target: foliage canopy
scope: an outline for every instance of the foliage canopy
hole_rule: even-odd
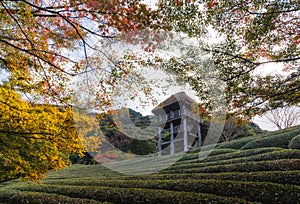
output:
[[[69,1],[50,1],[38,0],[30,1],[22,0],[18,1],[6,0],[0,2],[0,70],[1,74],[0,97],[0,157],[1,175],[6,178],[10,176],[19,176],[35,180],[39,179],[50,169],[58,169],[64,167],[68,164],[68,154],[76,152],[80,154],[88,148],[97,149],[97,145],[101,144],[101,138],[94,136],[93,133],[98,133],[95,127],[100,125],[87,116],[81,115],[73,116],[73,111],[69,105],[72,93],[69,88],[70,79],[88,72],[96,67],[91,66],[89,55],[91,51],[99,53],[98,60],[105,56],[95,44],[114,38],[116,34],[155,25],[153,21],[157,15],[138,1],[124,1],[120,0],[100,1],[89,0]],[[124,75],[129,71],[115,62],[111,62],[117,71],[106,70],[102,84],[109,84],[115,78]],[[107,102],[108,96],[103,92],[100,96],[102,104]],[[88,134],[88,138],[83,146],[81,139]]]
[[[299,1],[261,1],[254,0],[244,1],[207,0],[203,1],[168,1],[160,0],[160,7],[164,14],[164,22],[172,29],[176,31],[185,33],[192,37],[198,38],[201,48],[206,52],[210,53],[215,65],[220,74],[219,78],[226,83],[226,95],[230,110],[236,113],[243,113],[249,116],[264,112],[266,110],[289,105],[298,105],[300,100],[299,93],[300,69],[299,71],[300,38],[299,31],[300,17],[300,5]],[[204,87],[200,82],[201,76],[197,75],[193,75],[188,77],[190,83],[202,98],[206,96]],[[185,69],[177,68],[177,74],[181,74],[190,71],[191,67],[187,66]],[[266,68],[265,65],[272,66],[272,70],[270,74],[263,74]],[[213,41],[209,37],[213,29],[217,39]],[[283,69],[281,73],[281,66]]]

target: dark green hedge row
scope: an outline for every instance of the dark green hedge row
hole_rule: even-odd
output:
[[[277,171],[286,170],[300,170],[300,154],[298,150],[287,150],[285,151],[276,151],[269,153],[261,154],[248,157],[245,157],[228,160],[220,161],[205,162],[201,163],[181,164],[171,166],[159,172],[162,173],[202,173],[209,172],[213,173],[218,172],[235,172],[268,171],[279,170]],[[130,173],[142,173],[148,172],[152,170],[158,170],[156,166],[152,167],[146,168],[141,164],[141,166],[137,168],[130,170]],[[129,169],[125,166],[124,166],[124,171]]]
[[[183,154],[178,154],[170,155],[159,157],[150,157],[140,158],[136,158],[132,160],[124,160],[119,162],[115,162],[106,164],[108,166],[112,169],[121,169],[123,173],[125,170],[130,172],[131,173],[134,171],[140,171],[144,172],[146,171],[148,172],[152,170],[150,169],[154,169],[155,170],[160,168],[158,167],[164,167],[165,169],[166,164],[172,165],[173,164],[177,162],[184,154],[182,153]]]
[[[242,181],[265,182],[269,182],[283,184],[300,185],[300,170],[296,171],[273,171],[251,172],[235,172],[213,173],[214,174],[209,173],[205,173],[183,174],[163,174],[136,176],[127,176],[120,179],[126,180],[164,180],[187,179],[202,179],[209,180],[207,179],[222,180],[231,180]],[[60,182],[62,181],[57,181]]]
[[[77,198],[73,198],[62,195],[43,193],[45,192],[32,192],[28,191],[21,192],[23,191],[9,190],[0,190],[0,202],[7,203],[21,204],[25,203],[36,204],[56,204],[60,203],[61,204],[65,203],[80,204],[89,204],[104,203],[98,201],[86,199],[81,198],[81,199]]]
[[[205,158],[203,161],[207,162],[223,160],[244,157],[261,154],[271,152],[277,151],[284,150],[283,148],[273,147],[264,147],[266,148],[261,148],[245,150],[238,150],[234,152],[226,154],[218,155]]]
[[[300,151],[300,135],[293,137],[289,144],[289,148],[292,149],[299,149]]]
[[[241,149],[251,149],[265,147],[274,147],[289,148],[289,143],[292,138],[300,134],[300,129],[295,129],[295,130],[287,132],[280,134],[276,134],[272,136],[264,137],[250,142],[243,146]]]
[[[243,138],[237,139],[230,141],[221,143],[217,145],[217,148],[226,148],[239,149],[246,145],[248,143],[257,139],[262,139],[271,137],[276,136],[287,134],[294,131],[298,131],[300,130],[300,126],[296,126],[296,127],[289,128],[281,130],[260,134],[254,137],[253,136],[249,137],[245,137]]]
[[[198,147],[190,150],[189,149],[188,153],[196,153],[202,151],[207,151],[213,149],[214,149],[219,145],[217,144],[210,144],[212,145],[201,146],[201,148]]]
[[[97,181],[75,182],[68,182],[68,185],[76,185],[95,186],[95,192],[98,188],[107,187],[111,187],[126,188],[132,189],[133,188],[141,188],[145,189],[145,194],[147,194],[148,189],[155,189],[175,191],[193,192],[218,195],[221,196],[242,198],[246,200],[257,202],[270,203],[294,203],[300,200],[300,189],[296,187],[288,185],[275,184],[271,183],[263,182],[246,182],[230,181],[208,180],[190,180],[185,179],[181,180],[114,180],[101,180]]]
[[[205,158],[196,159],[183,161],[178,162],[175,164],[187,164],[192,163],[207,162],[222,161],[230,159],[241,158],[245,157],[252,156],[269,152],[279,151],[285,149],[273,147],[266,147],[268,148],[263,148],[244,150],[238,150],[234,152],[230,153],[217,155],[213,156],[209,156]]]
[[[275,135],[279,135],[287,133],[294,131],[300,130],[300,125],[296,126],[294,126],[292,127],[279,130],[273,131],[268,132],[261,135],[261,136],[266,137],[274,136]]]
[[[300,151],[296,150],[286,149],[286,150],[270,152],[251,156],[246,157],[223,160],[207,162],[203,162],[186,164],[180,164],[180,163],[169,168],[169,169],[184,168],[191,168],[202,167],[218,165],[231,164],[242,163],[256,161],[267,161],[271,160],[290,159],[300,159]]]
[[[244,150],[239,150],[229,153],[221,154],[213,156],[209,156],[203,159],[200,158],[192,160],[180,161],[175,164],[178,164],[192,163],[203,162],[207,162],[220,161],[237,158],[252,156],[265,153],[283,150],[285,150],[285,149],[273,147],[266,147],[268,148],[263,148]]]
[[[200,152],[189,153],[185,154],[182,158],[179,159],[179,161],[183,161],[197,159],[202,158],[200,157],[213,156],[223,154],[235,152],[237,150],[233,149],[214,149],[210,151],[205,151],[198,153]]]
[[[231,149],[215,149],[211,151],[206,151],[198,153],[197,152],[178,155],[171,155],[163,157],[153,157],[151,162],[152,166],[145,169],[144,164],[144,159],[137,159],[130,161],[122,161],[111,165],[111,168],[119,169],[123,169],[125,172],[125,170],[131,173],[136,172],[134,173],[145,172],[151,172],[152,169],[154,173],[160,167],[165,167],[168,163],[171,165],[177,162],[189,162],[190,160],[197,159],[202,156],[203,157],[208,155],[209,153],[209,156],[220,155],[228,153],[234,152],[237,150]],[[139,167],[140,168],[135,168],[133,169],[130,167],[134,165]],[[148,163],[152,159],[150,158],[149,157],[149,161],[145,162]],[[141,165],[136,165],[136,164],[140,164]]]
[[[185,168],[167,169],[160,172],[162,173],[210,173],[231,172],[247,172],[268,171],[278,171],[299,170],[300,168],[300,159],[282,159],[284,160],[266,161],[252,162],[233,164],[221,165],[204,167],[196,168]]]
[[[236,203],[250,203],[243,199],[234,198],[228,197],[224,197],[213,195],[201,193],[191,192],[183,192],[164,190],[149,189],[135,188],[118,188],[95,186],[70,186],[48,185],[42,186],[34,186],[19,188],[19,190],[28,191],[28,190],[42,192],[55,193],[72,197],[81,198],[87,198],[96,200],[101,201],[106,201],[116,203],[130,204],[137,203],[160,203],[169,204],[180,203],[184,204],[197,203],[229,203],[227,204]]]
[[[250,136],[252,137],[247,137],[233,140],[231,141],[221,143],[216,147],[219,148],[224,148],[239,149],[251,141],[255,140],[256,139],[261,138],[261,136]]]

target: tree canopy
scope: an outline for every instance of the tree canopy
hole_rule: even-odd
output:
[[[35,92],[44,96],[50,96],[51,100],[62,101],[70,96],[66,85],[70,78],[83,74],[98,67],[93,67],[89,60],[90,54],[92,51],[97,53],[97,61],[102,59],[106,56],[97,45],[105,40],[113,39],[119,32],[127,32],[155,25],[154,21],[157,15],[138,1],[131,1],[129,2],[120,0],[98,1],[89,0],[71,1],[63,1],[55,2],[39,0],[35,1],[1,1],[0,14],[1,25],[0,30],[0,38],[1,54],[0,59],[1,65],[1,69],[9,73],[9,86],[20,91],[27,93]],[[127,71],[115,62],[111,62],[117,70],[116,71],[123,73]],[[109,69],[107,75],[113,75]]]
[[[198,38],[201,48],[206,52],[211,54],[211,58],[220,74],[219,78],[226,83],[226,95],[230,110],[236,113],[243,113],[251,116],[266,111],[266,110],[289,105],[298,105],[300,100],[299,96],[300,72],[299,68],[300,38],[299,31],[300,17],[300,6],[299,1],[258,1],[254,0],[244,1],[206,0],[208,1],[168,1],[160,0],[160,6],[165,14],[165,22],[174,30],[188,34],[189,36]],[[193,75],[188,79],[200,96],[206,95],[199,83],[201,76]],[[265,69],[264,65],[272,66],[271,74],[262,74],[258,71]],[[208,32],[213,30],[218,39],[213,41],[209,37],[212,32]],[[181,67],[177,73],[183,72]],[[281,66],[283,69],[281,73]]]
[[[1,181],[4,178],[19,176],[35,180],[39,179],[50,169],[58,169],[64,167],[69,163],[68,154],[76,152],[80,154],[88,149],[96,151],[98,146],[101,142],[99,135],[95,136],[97,123],[84,114],[73,117],[74,112],[70,106],[72,93],[68,86],[71,78],[85,74],[96,67],[92,66],[90,52],[98,53],[96,61],[102,59],[106,56],[97,45],[105,40],[110,40],[118,34],[144,28],[148,26],[155,27],[155,21],[157,14],[138,1],[109,0],[105,1],[84,0],[74,1],[47,1],[41,0],[29,1],[23,0],[17,1],[5,0],[0,2],[0,70],[1,74],[0,93],[0,138],[1,142],[0,151]],[[106,70],[102,83],[107,85],[113,77],[128,73],[126,69],[115,62],[111,62],[116,71]],[[100,96],[102,103],[108,102],[104,91]],[[88,135],[88,139],[81,138]]]
[[[13,91],[4,88],[0,88],[0,122],[0,138],[1,142],[0,153],[0,159],[1,175],[0,179],[18,176],[34,179],[38,179],[51,168],[58,169],[66,166],[68,159],[68,154],[74,152],[82,152],[84,148],[77,134],[69,108],[64,108],[64,110],[60,110],[56,107],[43,105],[34,105],[22,100],[20,95]]]

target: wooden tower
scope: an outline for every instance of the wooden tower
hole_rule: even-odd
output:
[[[173,95],[161,103],[152,110],[152,113],[156,115],[157,119],[158,131],[158,154],[161,155],[172,154],[180,152],[185,152],[194,147],[201,147],[201,125],[202,121],[198,114],[194,111],[191,110],[195,109],[192,107],[197,107],[197,103],[183,92],[180,92]]]

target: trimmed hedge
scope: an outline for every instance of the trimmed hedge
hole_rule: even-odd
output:
[[[258,136],[251,136],[249,137],[248,137],[237,139],[231,141],[220,143],[217,148],[224,148],[239,149],[243,147],[245,145],[251,141],[252,141],[254,140],[262,137]]]
[[[217,144],[210,144],[212,145],[201,146],[201,148],[199,147],[193,148],[195,149],[191,149],[187,152],[190,153],[194,153],[202,151],[207,151],[213,149],[214,149],[219,145]]]
[[[261,136],[266,137],[277,135],[288,133],[294,131],[300,130],[300,125],[296,126],[294,126],[292,127],[279,130],[274,131],[270,131],[266,133],[261,135]]]
[[[189,168],[204,167],[217,165],[230,164],[242,163],[256,161],[267,161],[271,160],[288,159],[300,159],[300,151],[298,150],[293,150],[288,149],[280,151],[276,151],[255,155],[246,157],[236,158],[226,160],[222,160],[207,162],[192,163],[186,164],[180,164],[174,165],[167,169],[185,168]]]
[[[229,181],[207,180],[154,180],[156,181],[148,180],[104,180],[100,181],[88,181],[80,183],[81,182],[69,182],[70,185],[84,185],[90,187],[74,186],[67,186],[68,196],[79,195],[74,193],[70,195],[69,193],[75,191],[72,189],[80,188],[89,195],[85,197],[88,197],[91,192],[97,193],[99,189],[103,189],[103,186],[108,187],[118,187],[121,194],[129,192],[132,193],[132,189],[137,189],[141,192],[146,191],[142,193],[143,197],[137,200],[132,200],[132,203],[149,201],[144,198],[151,195],[151,190],[149,193],[149,189],[170,190],[175,197],[178,192],[177,191],[189,193],[194,192],[207,194],[211,194],[228,197],[238,197],[250,201],[267,203],[265,202],[274,203],[294,203],[300,200],[300,189],[296,187],[292,186],[268,183],[264,182],[245,182]],[[111,194],[112,190],[109,190],[108,194],[112,195],[107,201],[117,202],[121,201],[119,199],[115,200],[115,194]],[[174,201],[186,203],[187,199],[183,197],[178,200],[172,200]],[[41,189],[46,189],[46,192],[52,192],[48,190],[49,185],[47,185]],[[96,200],[103,199],[98,196],[91,198]],[[171,195],[163,196],[163,198],[167,198]],[[150,202],[152,203],[157,201],[156,199]],[[194,202],[194,198],[189,202]],[[156,197],[155,192],[153,197]],[[163,195],[163,192],[158,194]],[[126,198],[126,202],[128,202],[127,197]]]
[[[292,138],[292,139],[289,144],[289,148],[292,149],[299,149],[300,151],[300,135],[297,136]]]
[[[116,163],[111,164],[110,167],[113,169],[122,169],[122,172],[128,172],[128,174],[132,174],[134,173],[138,174],[141,173],[143,174],[151,172],[156,172],[159,170],[164,169],[168,167],[167,165],[169,164],[169,166],[181,161],[181,162],[185,161],[188,162],[192,159],[194,159],[198,158],[202,156],[207,156],[208,152],[199,152],[201,153],[194,152],[196,153],[191,153],[176,155],[172,155],[164,157],[157,157],[149,158],[149,159],[144,165],[145,159],[138,159],[130,161],[124,161]],[[229,149],[213,149],[208,156],[212,155],[220,155],[225,154],[229,152],[234,152],[237,150]],[[145,165],[145,164],[149,164],[150,165]]]
[[[160,172],[162,173],[210,173],[231,172],[247,172],[268,171],[280,171],[299,170],[300,168],[300,159],[282,159],[284,160],[268,161],[251,162],[234,164],[220,165],[212,166],[196,168],[185,168],[167,169]]]
[[[296,126],[290,128],[279,130],[271,132],[263,133],[265,134],[260,134],[256,136],[245,137],[243,138],[237,139],[230,141],[221,143],[217,145],[217,148],[225,148],[240,149],[248,143],[250,143],[250,142],[258,139],[262,139],[281,135],[288,134],[291,132],[298,131],[300,131],[300,126]],[[273,146],[276,147],[278,146]]]
[[[236,198],[228,197],[224,197],[208,194],[192,192],[183,192],[164,190],[149,189],[135,188],[117,188],[98,186],[68,186],[48,185],[43,186],[45,187],[38,186],[34,186],[19,188],[19,190],[28,191],[28,190],[33,191],[53,193],[79,198],[87,198],[96,200],[101,201],[108,201],[108,202],[129,204],[136,203],[163,203],[169,204],[180,203],[184,204],[197,203],[229,203],[227,204],[236,203],[250,203],[245,200]]]
[[[54,194],[51,194],[43,192],[20,191],[12,190],[0,190],[0,202],[7,203],[17,203],[21,204],[22,203],[39,204],[44,203],[51,204],[55,204],[59,203],[64,204],[62,203],[82,204],[99,204],[104,202],[102,202],[97,201],[88,199],[78,198],[72,198],[67,196]]]
[[[231,153],[221,154],[213,156],[209,156],[205,158],[201,159],[197,158],[197,159],[182,161],[177,162],[176,164],[185,164],[203,162],[221,161],[230,159],[239,158],[245,157],[252,156],[265,153],[283,150],[285,149],[272,147],[266,147],[268,148],[263,148],[244,150],[237,150]]]
[[[162,174],[137,176],[130,176],[119,178],[125,180],[167,180],[186,179],[209,180],[207,179],[220,180],[231,180],[242,181],[265,182],[269,182],[283,184],[300,185],[300,169],[295,171],[273,171],[251,172],[235,172],[213,173],[214,174],[208,173],[204,173],[182,174]],[[64,181],[59,183],[64,184]],[[52,181],[48,183],[53,183]]]
[[[268,154],[263,158],[255,158],[255,157],[247,159],[246,157],[250,155],[255,155],[267,152],[273,152],[277,150],[287,150],[285,149],[278,148],[268,147],[270,148],[253,149],[242,151],[233,150],[227,149],[216,149],[211,153],[215,156],[209,156],[205,158],[199,159],[199,154],[201,158],[201,153],[195,153],[191,154],[189,153],[183,156],[183,161],[176,162],[176,158],[173,158],[175,164],[172,165],[176,168],[179,166],[185,166],[186,168],[196,166],[203,166],[204,164],[211,165],[215,165],[219,163],[214,161],[222,160],[220,164],[232,163],[245,162],[245,160],[250,161],[266,160],[284,158],[300,158],[300,157],[297,157],[296,153],[292,153],[292,152],[284,154],[277,153],[276,155],[271,155],[268,159]],[[166,161],[161,158],[155,159],[157,158],[153,158],[152,166],[147,166],[147,169],[143,163],[143,160],[133,161],[117,163],[116,166],[112,165],[111,167],[113,168],[117,166],[117,168],[121,169],[125,172],[126,171],[131,174],[136,173],[136,174],[148,172],[155,172],[161,167],[167,167],[165,163],[169,161],[167,157]],[[135,166],[133,169],[131,163],[137,164],[135,163],[140,163],[139,167]],[[240,160],[230,161],[224,161],[235,158],[241,158]],[[231,153],[220,154],[223,152],[229,152],[233,152]],[[187,160],[191,158],[196,158],[198,159]],[[203,164],[201,163],[206,162]]]
[[[300,134],[300,129],[297,129],[295,130],[280,134],[275,134],[275,135],[262,138],[254,140],[254,141],[248,143],[241,148],[242,149],[251,149],[265,147],[274,147],[289,148],[289,141],[294,137],[299,134]]]
[[[179,162],[182,161],[197,159],[202,158],[200,157],[213,156],[223,154],[235,152],[237,150],[233,149],[214,149],[209,152],[208,151],[198,152],[188,153],[183,156],[183,157],[178,160]]]

